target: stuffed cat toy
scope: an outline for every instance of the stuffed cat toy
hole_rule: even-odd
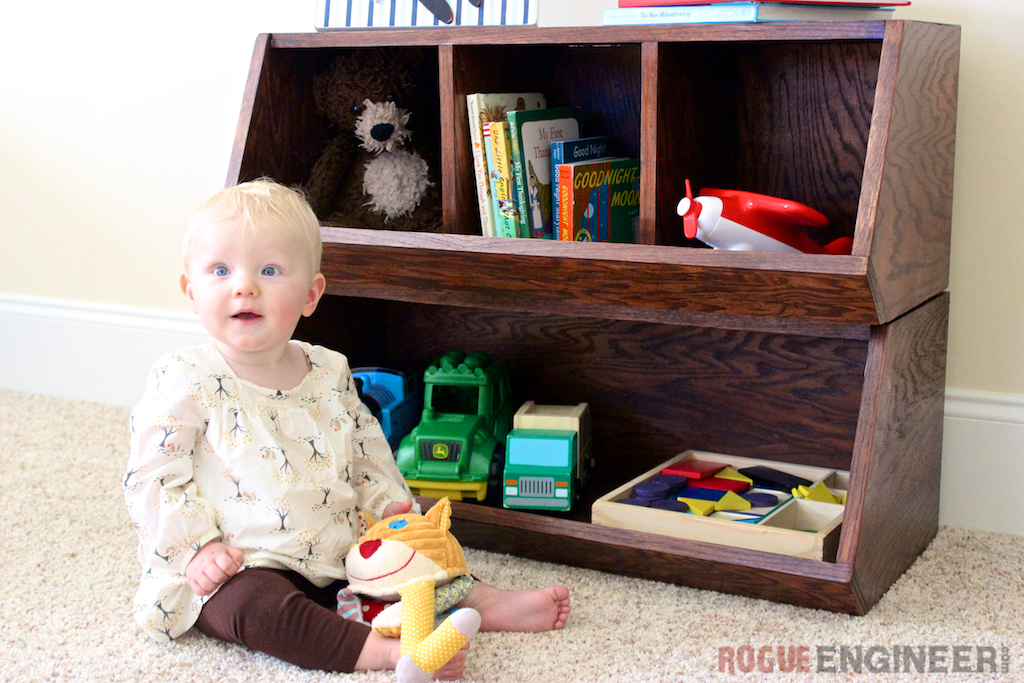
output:
[[[462,599],[472,589],[473,581],[468,573],[462,548],[450,531],[451,508],[448,498],[440,499],[425,515],[411,513],[387,518],[379,522],[370,518],[370,527],[348,554],[345,563],[349,586],[339,594],[339,611],[359,618],[360,607],[353,600],[354,594],[385,600],[401,600],[387,607],[373,618],[371,625],[378,634],[391,637],[400,636],[402,657],[396,669],[400,683],[426,683],[434,672],[450,660],[480,628],[480,614],[471,608],[458,609],[435,628],[435,615],[444,612]]]

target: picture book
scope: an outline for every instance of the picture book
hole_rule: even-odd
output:
[[[552,202],[551,198],[552,184],[550,157],[550,145],[552,141],[579,138],[581,111],[579,107],[566,107],[529,111],[511,111],[507,117],[512,150],[513,169],[518,197],[520,234],[525,237],[553,238]]]
[[[508,130],[508,124],[503,121],[491,122],[489,128],[491,148],[495,174],[495,194],[497,202],[496,221],[496,236],[505,237],[516,237],[520,236],[518,201],[511,161],[511,141]]]
[[[635,241],[635,224],[639,214],[639,191],[640,173],[639,158],[614,158],[562,164],[557,167],[557,190],[561,195],[559,208],[558,235],[559,240],[630,243]]]
[[[490,201],[489,211],[491,223],[491,228],[484,236],[498,236],[498,214],[496,186],[497,182],[497,175],[494,164],[493,149],[491,141],[491,129],[492,122],[485,122],[483,126],[483,141],[482,146],[485,152],[488,187],[488,194]]]
[[[614,139],[608,136],[598,136],[564,141],[553,141],[550,148],[552,169],[563,163],[589,160],[610,157]],[[552,194],[552,208],[553,232],[558,232],[554,227],[558,222],[560,193],[555,190]],[[557,180],[556,175],[552,174],[553,179]]]
[[[545,96],[540,93],[472,93],[467,96],[467,108],[477,189],[478,202],[482,235],[487,236],[495,236],[493,206],[493,200],[487,175],[486,158],[483,142],[483,123],[500,120],[509,111],[517,109],[542,109],[546,107]]]
[[[785,4],[806,4],[827,6],[878,7],[907,6],[911,4],[910,0],[777,0],[761,0],[761,4],[777,4],[781,2]],[[618,8],[641,7],[674,6],[707,5],[723,4],[724,0],[717,1],[713,0],[618,0]]]
[[[655,7],[651,8],[637,7],[605,9],[603,25],[627,25],[756,22],[789,21],[878,21],[892,18],[893,7],[792,4],[791,3],[755,2],[729,2],[715,4]]]

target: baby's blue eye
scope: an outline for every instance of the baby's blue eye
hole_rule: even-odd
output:
[[[273,276],[277,274],[276,268],[269,266],[262,269],[262,275],[267,276]]]
[[[228,275],[229,270],[224,266],[219,266],[214,269],[213,274],[220,277]]]
[[[408,524],[407,520],[394,520],[387,525],[392,529],[401,529],[407,526]]]

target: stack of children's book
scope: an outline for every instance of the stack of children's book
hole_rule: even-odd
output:
[[[633,242],[639,207],[639,159],[613,156],[615,140],[608,137],[584,137],[581,125],[582,111],[577,107],[548,108],[542,93],[475,93],[467,96],[467,101],[482,232],[484,236],[536,238],[602,242]]]
[[[891,19],[894,7],[910,4],[909,0],[755,0],[742,2],[705,0],[618,0],[618,8],[604,10],[604,25],[674,24],[701,23],[795,21],[873,21]]]

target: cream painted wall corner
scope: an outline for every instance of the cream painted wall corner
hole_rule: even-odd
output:
[[[195,316],[147,309],[0,293],[0,388],[131,407],[141,398],[149,369],[161,354],[210,340]],[[974,529],[1024,535],[1024,501],[1019,494],[1024,485],[1024,396],[948,388],[946,397],[940,515],[940,523]]]

